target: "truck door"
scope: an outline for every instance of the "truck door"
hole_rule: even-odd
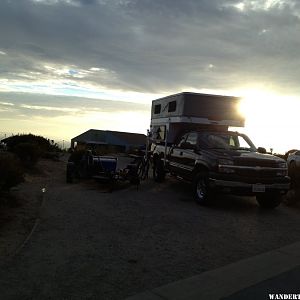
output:
[[[195,163],[195,155],[194,150],[196,149],[198,136],[196,132],[191,132],[184,135],[180,141],[178,145],[173,147],[170,159],[170,167],[171,171],[184,178],[190,179]]]

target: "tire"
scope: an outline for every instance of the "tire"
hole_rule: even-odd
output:
[[[260,207],[264,209],[273,209],[280,205],[280,204],[282,201],[282,196],[277,194],[266,194],[262,195],[258,195],[257,194],[256,199]]]
[[[212,193],[209,187],[209,183],[208,176],[207,172],[199,172],[195,177],[193,185],[194,193],[194,198],[197,203],[201,205],[206,205],[210,203]]]
[[[163,182],[165,178],[165,174],[164,165],[163,161],[160,159],[158,159],[154,162],[153,167],[153,175],[154,181],[159,182]]]

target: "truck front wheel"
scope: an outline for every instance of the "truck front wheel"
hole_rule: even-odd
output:
[[[205,205],[208,204],[211,196],[211,192],[209,188],[209,184],[208,175],[205,173],[207,172],[201,172],[196,175],[194,181],[194,197],[196,202],[201,205]]]
[[[272,209],[280,205],[280,204],[282,200],[282,196],[278,194],[274,194],[270,193],[271,194],[266,194],[258,195],[257,194],[256,199],[260,207],[266,209]]]

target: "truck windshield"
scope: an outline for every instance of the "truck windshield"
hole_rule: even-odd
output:
[[[200,148],[205,149],[224,149],[229,150],[252,151],[256,151],[255,147],[250,140],[246,139],[244,136],[237,133],[227,132],[229,133],[219,132],[202,132],[204,133],[199,133],[199,144]]]

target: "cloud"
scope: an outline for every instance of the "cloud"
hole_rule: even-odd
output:
[[[14,104],[9,102],[0,102],[0,105],[3,106],[14,106]]]
[[[41,117],[48,118],[52,118],[64,116],[78,117],[79,122],[81,117],[91,114],[95,115],[103,113],[113,114],[128,113],[132,112],[132,111],[144,113],[150,111],[150,105],[128,102],[85,98],[81,97],[45,95],[40,94],[18,93],[6,93],[2,92],[0,95],[0,116],[7,118],[8,116],[17,119],[18,116],[29,118],[37,118]]]
[[[57,139],[63,139],[67,140],[91,128],[122,131],[145,133],[150,121],[150,105],[146,104],[120,101],[106,100],[69,96],[61,96],[38,94],[2,92],[0,95],[0,122],[1,128],[0,137],[11,133],[33,133]]]
[[[225,1],[207,0],[200,1],[192,0],[183,1],[133,0],[85,0],[23,0],[18,2],[3,0],[0,4],[1,55],[2,67],[0,78],[10,81],[27,82],[33,85],[39,80],[46,84],[64,82],[97,90],[105,89],[155,93],[163,93],[191,89],[202,89],[234,91],[240,87],[258,84],[267,86],[279,92],[289,92],[298,93],[300,89],[298,82],[300,74],[298,49],[300,45],[299,31],[300,23],[299,18],[300,6],[297,1],[243,1],[229,0]]]

